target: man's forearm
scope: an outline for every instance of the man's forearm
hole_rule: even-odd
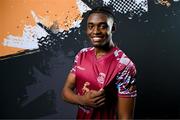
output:
[[[62,93],[62,96],[63,100],[72,104],[81,105],[83,104],[81,98],[83,96],[80,96],[74,93],[75,92],[69,89],[64,89]]]

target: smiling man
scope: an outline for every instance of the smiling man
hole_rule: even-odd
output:
[[[87,34],[92,43],[92,47],[82,49],[76,56],[73,67],[67,77],[64,87],[62,91],[62,96],[64,100],[70,103],[75,104],[79,106],[77,115],[77,119],[132,119],[133,117],[135,102],[136,92],[135,77],[136,73],[136,69],[132,61],[113,43],[112,38],[112,34],[115,30],[115,19],[112,13],[107,8],[103,7],[93,9],[89,14],[87,21]]]

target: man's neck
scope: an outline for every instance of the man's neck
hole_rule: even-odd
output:
[[[97,58],[104,55],[110,51],[111,51],[111,49],[115,46],[113,42],[109,43],[101,47],[95,47],[96,56]]]

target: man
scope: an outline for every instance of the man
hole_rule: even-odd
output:
[[[87,34],[91,41],[93,47],[85,48],[78,53],[75,58],[74,65],[68,76],[62,91],[62,96],[64,100],[70,103],[75,104],[79,106],[77,115],[77,119],[132,119],[134,110],[136,93],[135,79],[136,71],[134,64],[131,61],[120,49],[116,47],[112,40],[112,34],[115,30],[114,17],[112,13],[106,8],[103,7],[94,9],[90,12],[87,21]]]

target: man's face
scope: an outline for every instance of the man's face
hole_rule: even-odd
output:
[[[91,41],[93,46],[96,47],[102,47],[106,44],[110,42],[112,38],[112,31],[113,23],[113,19],[107,16],[106,14],[102,13],[93,13],[88,17],[87,24],[87,34]]]

